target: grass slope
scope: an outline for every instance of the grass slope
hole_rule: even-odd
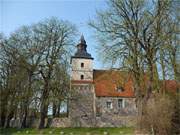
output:
[[[1,127],[0,132],[0,134],[3,135],[32,135],[30,134],[42,135],[46,134],[48,135],[52,134],[53,135],[133,135],[134,130],[132,129],[134,128],[121,127],[123,128],[51,128],[41,129],[41,130],[29,128],[25,129],[18,129],[14,128],[2,129]]]

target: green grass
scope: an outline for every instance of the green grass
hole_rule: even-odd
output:
[[[0,128],[0,134],[3,135],[29,135],[33,134],[42,135],[46,134],[51,135],[49,134],[56,135],[133,135],[134,129],[132,128],[123,127],[121,128],[51,128],[41,129],[41,130],[29,128],[25,129],[20,129],[12,128],[4,129]]]

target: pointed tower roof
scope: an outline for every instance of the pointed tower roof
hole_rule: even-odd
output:
[[[81,58],[90,59],[94,59],[90,56],[92,55],[88,53],[86,49],[87,47],[87,45],[83,35],[81,35],[80,42],[76,47],[77,47],[77,50],[75,54],[73,54],[75,55],[70,58]]]
[[[82,33],[80,40],[82,44],[86,44],[86,42]]]

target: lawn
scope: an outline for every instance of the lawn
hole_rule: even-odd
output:
[[[42,134],[63,135],[133,135],[134,130],[132,129],[134,128],[121,127],[123,128],[51,128],[41,129],[41,130],[29,128],[25,129],[17,129],[13,128],[3,129],[1,127],[0,132],[0,134],[3,135],[24,135],[29,134],[29,135],[33,134],[44,135]]]

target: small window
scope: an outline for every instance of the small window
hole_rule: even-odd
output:
[[[84,63],[81,63],[81,68],[85,67],[84,66]]]
[[[120,109],[124,107],[123,104],[123,99],[118,99],[118,106]]]
[[[81,75],[81,80],[85,79],[84,78],[84,75]]]
[[[108,109],[112,109],[112,102],[110,101],[109,100],[106,104]]]
[[[116,88],[118,92],[123,92],[124,90],[125,89],[121,86],[119,86]]]
[[[87,118],[88,116],[89,115],[85,114],[81,116],[83,118]]]
[[[101,115],[101,111],[100,107],[96,107],[96,117],[100,117]]]

